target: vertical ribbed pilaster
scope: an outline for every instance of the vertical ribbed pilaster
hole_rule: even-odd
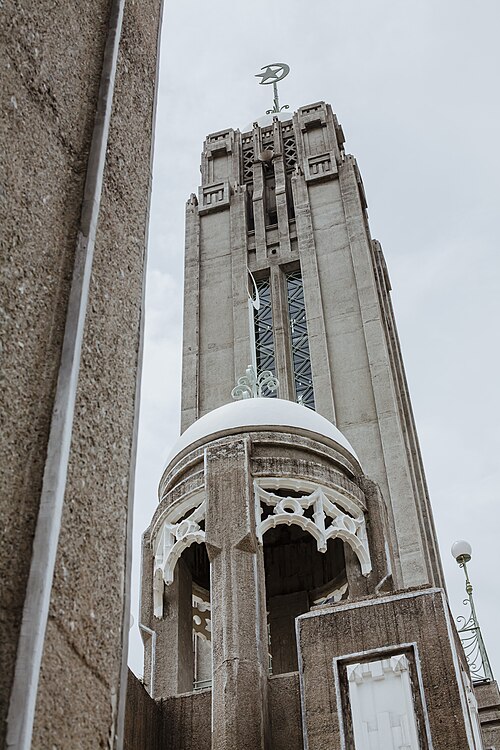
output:
[[[200,295],[199,285],[200,263],[200,227],[196,197],[192,195],[186,206],[185,248],[184,293],[183,347],[182,378],[181,425],[181,432],[199,417],[199,359]]]

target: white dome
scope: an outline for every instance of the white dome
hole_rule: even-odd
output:
[[[174,445],[168,457],[166,467],[187,448],[197,443],[202,443],[220,433],[234,433],[267,428],[291,428],[296,431],[313,433],[334,442],[345,451],[359,464],[359,460],[350,444],[341,432],[328,420],[313,410],[291,401],[274,398],[250,398],[231,402],[208,413],[192,424],[180,437]]]

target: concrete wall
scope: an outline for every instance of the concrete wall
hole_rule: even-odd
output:
[[[58,24],[50,16],[48,4],[43,2],[6,11],[2,26],[3,44],[8,65],[2,66],[2,140],[1,161],[3,189],[2,211],[3,300],[2,305],[3,381],[0,393],[4,423],[1,436],[3,538],[0,547],[0,578],[2,582],[2,648],[0,678],[1,711],[0,738],[4,737],[5,721],[16,656],[16,650],[37,515],[54,394],[58,370],[75,243],[78,226],[106,32],[107,2],[91,1],[83,25],[79,9],[60,9]]]
[[[124,750],[164,750],[162,706],[149,696],[143,685],[131,671],[129,671],[127,686],[127,707],[124,736]]]
[[[199,692],[168,698],[162,701],[162,707],[165,742],[164,746],[165,750],[211,750],[211,690],[205,690]]]
[[[126,559],[136,413],[136,381],[140,360],[144,261],[149,199],[151,151],[160,2],[149,0],[144,4],[126,3],[121,40],[79,380],[61,530],[41,672],[32,747],[93,747],[115,742],[125,612],[128,618]],[[0,548],[0,577],[3,583],[2,625],[0,745],[3,739],[36,524],[80,217],[111,5],[107,0],[91,0],[83,9],[77,5],[28,2],[6,7],[2,30],[8,64],[2,67],[3,144],[2,245],[4,264],[3,366],[2,405],[5,421],[1,436],[3,538]]]
[[[269,705],[271,725],[271,745],[273,750],[303,750],[302,723],[301,714],[299,680],[298,672],[274,676],[269,679]]]
[[[226,395],[233,386],[233,338],[232,315],[232,277],[227,271],[231,264],[231,252],[229,210],[203,216],[200,229],[200,265],[199,269],[200,287],[200,321],[224,321],[224,325],[201,325],[199,332],[200,359],[199,363],[200,381],[208,385],[199,390],[199,416],[214,408],[214,404],[218,406],[226,402]],[[217,378],[212,376],[217,372]]]
[[[211,690],[205,690],[156,701],[150,698],[141,682],[129,671],[128,684],[124,750],[211,750]],[[273,750],[302,750],[302,726],[300,708],[299,673],[291,673],[269,678],[269,693],[271,728],[271,741]]]
[[[437,750],[468,750],[473,747],[472,732],[468,717],[466,695],[460,671],[462,656],[456,648],[451,620],[444,592],[438,589],[421,589],[329,607],[320,607],[297,620],[298,634],[299,664],[302,668],[301,692],[309,750],[330,747],[344,747],[342,737],[346,736],[349,747],[349,704],[344,702],[346,689],[341,677],[335,678],[345,664],[387,658],[384,654],[400,653],[406,650],[414,664],[412,680],[416,714],[423,748],[433,747]]]
[[[480,683],[474,684],[474,691],[478,705],[478,710],[485,750],[490,750],[490,748],[496,748],[500,747],[500,694],[496,681]]]

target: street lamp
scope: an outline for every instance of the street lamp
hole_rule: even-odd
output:
[[[452,545],[451,553],[465,573],[467,598],[462,602],[471,609],[469,617],[459,616],[456,621],[460,625],[458,629],[473,681],[493,681],[493,676],[476,613],[472,594],[473,588],[468,576],[467,563],[471,560],[472,548],[466,540],[458,540]]]

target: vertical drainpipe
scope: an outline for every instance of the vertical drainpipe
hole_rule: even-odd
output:
[[[51,421],[39,510],[33,543],[31,564],[26,592],[7,722],[7,749],[30,750],[39,679],[65,493],[83,336],[102,188],[125,0],[112,0],[94,126],[90,148],[79,229],[76,242],[74,266],[67,311],[62,351]]]

